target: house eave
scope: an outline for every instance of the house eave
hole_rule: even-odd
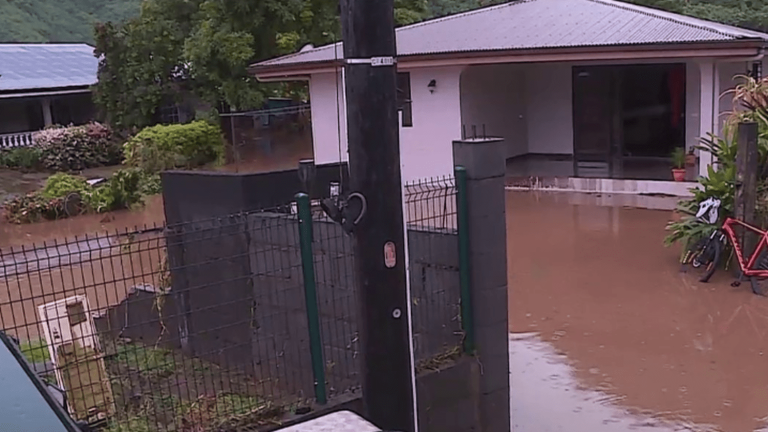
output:
[[[398,68],[405,69],[428,67],[461,66],[506,63],[513,63],[636,60],[684,58],[741,58],[756,55],[768,44],[762,38],[719,41],[681,43],[617,45],[495,50],[422,54],[398,56]],[[300,63],[269,65],[255,64],[248,68],[250,72],[262,81],[288,80],[320,73],[327,73],[338,71],[343,65],[343,59]]]
[[[35,97],[40,97],[62,95],[79,94],[88,93],[91,91],[90,86],[77,86],[77,87],[46,89],[29,89],[7,90],[0,90],[0,99],[22,98]]]

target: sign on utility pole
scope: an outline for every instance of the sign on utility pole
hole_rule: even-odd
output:
[[[360,296],[363,401],[368,419],[384,430],[415,432],[414,378],[406,265],[406,256],[399,146],[399,126],[396,98],[396,49],[394,26],[394,0],[341,0],[341,18],[343,31],[348,129],[350,185],[351,192],[363,197],[362,215],[354,229],[356,266]]]

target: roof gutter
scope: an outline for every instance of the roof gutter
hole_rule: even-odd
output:
[[[716,61],[717,63],[726,62],[744,62],[759,61],[763,59],[765,54],[765,47],[759,47],[756,55],[748,57],[717,59]]]
[[[266,83],[275,82],[298,81],[310,81],[310,74],[305,74],[303,75],[292,75],[269,77],[261,77],[257,75],[258,81]]]
[[[398,56],[398,68],[403,69],[411,69],[425,67],[459,66],[506,63],[597,61],[643,60],[658,59],[728,57],[733,58],[755,57],[761,53],[766,42],[761,39],[743,39],[734,41],[659,44],[649,45],[621,45],[531,49],[439,53]],[[260,80],[287,80],[294,76],[305,76],[317,73],[327,73],[336,71],[343,66],[343,59],[305,63],[253,65],[248,70]]]
[[[49,96],[60,95],[79,94],[88,93],[91,91],[90,88],[86,88],[82,89],[65,90],[45,91],[30,92],[20,93],[0,93],[0,99],[22,98],[29,97],[34,97]]]

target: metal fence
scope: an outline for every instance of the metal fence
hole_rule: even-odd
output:
[[[457,209],[457,191],[454,179],[445,177],[414,182],[405,185],[405,208],[409,246],[409,265],[414,353],[418,369],[438,368],[443,361],[461,353],[461,343],[464,337],[460,317],[460,306],[461,290],[459,273],[460,263]]]
[[[221,126],[229,144],[227,148],[227,157],[229,161],[238,165],[243,164],[240,168],[246,171],[253,168],[262,168],[262,160],[266,159],[271,163],[276,163],[283,160],[292,162],[300,158],[312,158],[312,151],[310,117],[310,108],[308,104],[299,104],[270,109],[246,112],[226,113],[221,114]],[[296,168],[292,165],[285,165],[273,169],[285,169]]]
[[[165,431],[232,430],[277,423],[284,413],[300,411],[359,388],[357,299],[352,239],[304,197],[292,206],[176,225],[147,227],[0,250],[0,329],[19,339],[23,353],[41,375],[66,390],[69,410],[76,419],[103,424],[108,431]],[[408,230],[415,354],[418,369],[438,367],[443,360],[460,354],[466,331],[462,328],[459,238],[456,188],[452,178],[407,184],[405,200]]]

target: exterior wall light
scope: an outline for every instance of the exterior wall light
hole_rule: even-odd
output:
[[[436,89],[436,81],[437,80],[433,79],[429,82],[428,87],[430,93],[434,93]]]

